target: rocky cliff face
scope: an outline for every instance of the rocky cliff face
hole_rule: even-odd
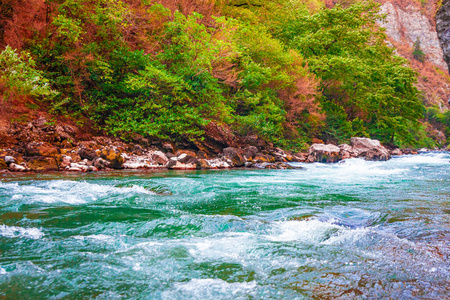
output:
[[[436,28],[437,32],[444,55],[444,59],[450,68],[450,0],[443,0],[442,5],[439,9],[436,15]]]
[[[412,48],[417,39],[420,41],[422,50],[427,56],[427,60],[436,66],[448,71],[448,67],[443,57],[443,52],[440,46],[438,37],[434,25],[429,20],[426,15],[423,14],[417,6],[409,5],[403,8],[394,3],[386,2],[381,7],[381,13],[386,15],[386,19],[379,24],[386,29],[386,33],[396,44],[403,45],[407,45]],[[447,25],[450,21],[450,9],[448,9],[448,17]],[[449,56],[450,54],[450,33],[448,33],[449,49]],[[443,0],[446,1],[450,3],[448,0]]]

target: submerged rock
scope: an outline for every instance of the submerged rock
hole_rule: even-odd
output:
[[[338,147],[334,145],[330,144],[313,144],[309,149],[309,153],[307,161],[310,162],[333,163],[342,160],[342,157],[340,153],[341,149]]]

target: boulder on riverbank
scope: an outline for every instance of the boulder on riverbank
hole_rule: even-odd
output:
[[[307,159],[307,163],[308,162],[334,163],[339,161],[343,159],[340,153],[340,148],[334,145],[330,144],[313,144],[309,149],[309,154]]]
[[[385,161],[391,158],[390,152],[384,147],[383,147],[379,141],[367,138],[353,137],[350,144],[342,144],[338,146],[330,144],[314,144],[310,147],[307,162],[312,162],[333,163],[344,159],[353,158],[363,158],[367,160],[381,161]]]
[[[94,136],[75,127],[64,124],[52,124],[42,117],[27,124],[13,124],[10,132],[11,138],[3,145],[4,149],[0,149],[0,170],[18,172],[34,171],[41,172],[54,170],[86,172],[100,170],[123,169],[171,169],[178,170],[244,168],[262,168],[267,169],[290,168],[289,162],[319,162],[332,163],[348,158],[359,157],[371,160],[388,160],[391,154],[377,141],[365,138],[352,138],[350,145],[344,144],[337,146],[330,144],[324,144],[319,140],[309,148],[309,153],[296,153],[278,148],[256,135],[241,137],[235,136],[232,130],[225,125],[213,123],[207,126],[208,134],[204,141],[192,142],[160,141],[137,135],[126,141],[114,137],[102,136]],[[414,150],[401,149],[392,151],[392,155],[417,154]]]
[[[367,160],[380,161],[385,161],[390,159],[391,155],[387,149],[381,145],[381,143],[377,140],[372,139],[368,138],[352,137],[350,143],[356,156],[354,157],[359,157],[363,158]]]

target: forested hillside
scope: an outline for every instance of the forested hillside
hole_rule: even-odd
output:
[[[153,140],[196,143],[204,138],[206,127],[210,124],[223,128],[242,138],[256,136],[286,149],[301,150],[314,139],[335,143],[347,142],[353,136],[364,136],[378,139],[386,145],[402,147],[440,147],[449,142],[427,133],[425,121],[431,122],[450,137],[450,113],[425,108],[422,93],[417,87],[418,76],[407,59],[400,57],[376,21],[380,19],[379,4],[372,2],[336,5],[319,1],[199,0],[195,1],[109,0],[1,0],[0,96],[2,103],[2,113],[8,122],[25,122],[36,112],[47,112],[56,120],[71,120],[88,131],[119,136],[126,141],[137,135]]]

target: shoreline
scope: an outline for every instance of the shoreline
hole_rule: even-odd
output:
[[[86,176],[89,175],[105,177],[114,177],[118,174],[142,175],[149,174],[174,174],[211,172],[234,171],[255,171],[283,169],[297,170],[306,169],[302,166],[292,166],[291,163],[299,163],[306,164],[323,163],[321,162],[294,161],[286,163],[290,167],[282,168],[269,168],[247,167],[239,167],[199,169],[170,169],[163,166],[159,168],[133,168],[113,169],[109,168],[95,171],[71,171],[63,169],[59,170],[43,170],[11,171],[7,169],[0,170],[0,176],[12,175],[11,178],[32,175],[57,176],[62,175],[70,177]],[[446,152],[450,153],[450,150],[442,149],[437,150],[433,149],[428,149],[425,151],[418,151],[417,153],[395,155],[391,156],[394,157],[417,155],[428,153],[439,153]],[[322,164],[329,164],[344,163],[346,160],[359,157],[350,157],[337,162],[327,163]],[[361,157],[360,157],[360,159],[367,160]]]
[[[437,149],[387,149],[377,140],[360,137],[352,137],[349,144],[336,145],[323,143],[319,140],[310,146],[307,152],[294,152],[281,149],[257,136],[237,137],[216,124],[214,133],[207,136],[203,141],[194,143],[177,143],[158,140],[151,141],[141,136],[136,136],[132,142],[126,142],[120,139],[106,136],[93,136],[82,132],[76,127],[66,124],[50,124],[44,117],[40,118],[26,124],[16,124],[8,132],[7,139],[3,138],[0,145],[4,146],[0,151],[0,172],[44,173],[49,172],[91,172],[119,170],[146,170],[152,172],[172,170],[275,169],[293,169],[292,162],[314,162],[333,163],[347,159],[359,157],[367,160],[382,161],[389,160],[392,155],[417,154],[421,151],[433,151]]]

